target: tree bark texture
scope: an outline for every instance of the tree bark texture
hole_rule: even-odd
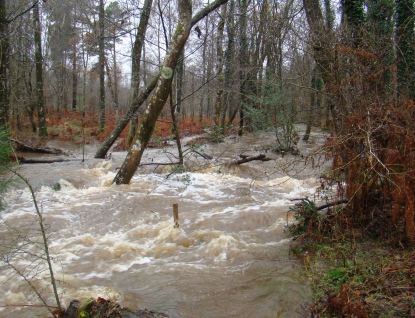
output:
[[[73,45],[73,49],[72,62],[73,66],[72,81],[72,111],[75,112],[77,107],[77,94],[78,82],[77,61],[77,38],[78,38],[76,25],[77,21],[77,8],[75,3],[74,13],[73,30],[73,39],[72,37]]]
[[[141,56],[143,49],[144,44],[144,40],[146,32],[151,11],[152,4],[153,0],[145,0],[139,24],[136,35],[132,53],[132,73],[131,84],[133,92],[132,99],[133,105],[139,97],[140,77],[140,70]],[[131,146],[133,139],[137,132],[138,128],[138,116],[136,112],[130,120],[130,128],[128,138],[128,145]]]
[[[6,0],[0,0],[0,126],[4,126],[8,123],[9,113],[9,104],[8,81],[9,57],[9,36],[7,16],[6,7]]]
[[[415,16],[414,11],[414,0],[396,0],[396,12],[397,16],[396,21],[396,31],[397,53],[397,71],[398,93],[405,98],[414,98],[415,94],[414,90],[415,88],[415,72],[414,41],[414,20]]]
[[[226,4],[222,6],[221,11],[220,20],[218,25],[217,46],[217,72],[219,73],[218,82],[218,87],[215,106],[215,111],[214,122],[216,126],[220,126],[220,119],[221,113],[223,106],[223,95],[224,85],[223,62],[223,49],[222,45],[224,29],[227,9],[227,5]]]
[[[234,0],[230,0],[229,11],[226,22],[228,38],[226,51],[225,52],[225,72],[224,95],[224,103],[221,116],[221,129],[223,133],[225,133],[226,115],[228,109],[230,109],[231,96],[230,91],[231,84],[232,74],[234,70],[234,66],[232,62],[234,55],[235,34],[234,19],[234,15],[235,5]],[[229,117],[229,122],[232,122],[231,118]]]
[[[243,132],[244,120],[244,109],[248,103],[248,70],[249,64],[247,30],[247,11],[248,5],[247,0],[240,0],[239,7],[240,5],[240,18],[239,22],[240,28],[240,39],[239,37],[240,45],[240,54],[239,52],[240,60],[240,77],[241,81],[240,86],[241,98],[241,102],[239,112],[239,126],[238,135],[242,136]]]
[[[39,9],[39,5],[37,2],[34,8],[34,33],[35,51],[36,87],[37,106],[38,112],[38,125],[39,129],[38,132],[39,136],[48,136],[45,114],[44,103],[43,70],[43,62],[41,44],[41,30]]]
[[[105,16],[104,7],[104,0],[100,0],[99,5],[99,22],[98,20],[99,28],[99,81],[100,85],[99,94],[99,122],[100,130],[105,130],[105,62],[104,39],[104,25],[105,27],[104,20]]]

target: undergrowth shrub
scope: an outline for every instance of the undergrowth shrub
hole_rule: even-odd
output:
[[[323,216],[320,215],[314,202],[311,201],[307,198],[301,200],[301,203],[295,206],[290,208],[289,211],[293,213],[293,215],[297,222],[291,225],[287,226],[287,230],[288,230],[290,234],[295,236],[304,234],[308,231],[312,231],[314,225],[318,224]]]
[[[336,117],[337,133],[326,144],[326,159],[333,161],[331,179],[337,182],[339,197],[349,200],[347,206],[341,209],[341,214],[336,216],[343,229],[360,227],[366,229],[380,227],[394,239],[412,246],[415,238],[415,106],[413,101],[401,98],[395,101],[391,98],[392,94],[385,89],[385,74],[391,71],[391,67],[383,67],[375,54],[369,53],[360,48],[356,49],[340,47],[335,50],[348,72],[343,72],[334,89],[340,112]]]

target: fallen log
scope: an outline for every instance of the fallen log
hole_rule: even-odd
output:
[[[320,211],[327,208],[341,204],[345,204],[349,202],[349,200],[347,199],[343,199],[339,200],[336,200],[320,206],[316,206],[315,212]],[[291,208],[288,212],[287,210],[286,220],[287,224],[288,227],[288,216],[290,212],[292,212]],[[299,198],[297,199],[291,199],[291,201],[304,200],[304,199]],[[301,207],[302,204],[300,203],[294,205],[298,208]]]
[[[339,204],[344,204],[349,202],[349,200],[347,199],[341,199],[343,200],[333,201],[335,202],[330,202],[321,206],[317,207],[317,211],[323,210],[323,209],[338,205]]]
[[[11,141],[17,145],[17,149],[15,150],[26,152],[42,153],[49,154],[64,154],[64,153],[61,149],[45,147],[44,148],[40,147],[36,147],[27,145],[15,139],[12,139],[11,137],[10,141]]]
[[[10,154],[10,161],[14,162],[18,162],[20,164],[46,164],[58,162],[65,162],[78,161],[82,161],[82,159],[63,159],[59,158],[55,159],[29,159],[19,156],[13,155],[15,154]]]
[[[252,161],[257,160],[263,161],[267,161],[272,160],[268,158],[263,154],[259,154],[261,155],[253,156],[247,156],[239,155],[243,158],[242,159],[236,160],[229,163],[227,164],[230,165],[238,165]]]
[[[20,164],[46,164],[64,162],[69,162],[78,161],[82,161],[82,159],[71,159],[73,160],[57,159],[44,160],[34,159],[28,159],[23,158],[19,159],[19,161]]]

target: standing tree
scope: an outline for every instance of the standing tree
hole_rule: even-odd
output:
[[[414,7],[414,0],[396,0],[396,32],[397,54],[397,70],[398,92],[403,98],[415,98],[415,74],[414,29],[415,18]]]
[[[135,38],[132,54],[132,73],[131,77],[132,97],[132,104],[135,104],[137,101],[139,96],[140,80],[140,70],[141,56],[143,49],[144,45],[144,41],[151,10],[153,0],[145,0],[142,11],[139,24]],[[138,128],[138,115],[136,111],[130,121],[130,129],[128,137],[128,145],[131,146],[133,139],[137,132]]]
[[[9,35],[7,15],[6,8],[6,0],[0,0],[0,65],[0,127],[4,126],[8,123],[9,113],[8,83],[9,54]]]
[[[227,15],[227,20],[226,22],[228,39],[227,43],[227,47],[225,51],[225,60],[224,64],[225,68],[224,89],[224,104],[222,109],[221,120],[221,131],[225,134],[225,124],[227,111],[229,111],[229,122],[232,123],[234,116],[232,116],[231,104],[233,99],[232,98],[232,94],[230,93],[231,87],[231,82],[234,69],[235,66],[233,62],[235,50],[235,27],[234,18],[235,4],[234,0],[230,0],[229,7],[229,11]]]
[[[43,70],[42,48],[41,37],[41,29],[39,9],[39,5],[38,1],[34,1],[34,13],[33,17],[34,27],[35,54],[36,78],[36,94],[37,98],[38,118],[38,125],[39,129],[38,132],[39,136],[48,136],[45,114],[44,103]]]
[[[99,72],[99,125],[101,131],[105,130],[105,51],[104,47],[105,25],[104,21],[105,17],[105,13],[104,0],[99,0],[99,19],[98,23],[99,33],[99,60],[98,64]]]
[[[217,73],[219,74],[218,83],[218,87],[216,99],[215,110],[214,122],[217,127],[220,125],[220,116],[222,111],[223,105],[223,100],[224,82],[225,80],[223,72],[223,45],[222,45],[224,29],[226,17],[227,8],[227,4],[224,4],[221,9],[220,20],[218,25],[217,48]]]

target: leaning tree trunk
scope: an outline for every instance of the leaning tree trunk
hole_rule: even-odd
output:
[[[38,125],[39,129],[38,132],[39,136],[48,136],[45,114],[44,105],[44,98],[43,91],[44,93],[43,82],[43,73],[42,69],[43,65],[42,61],[41,38],[41,29],[39,13],[39,5],[37,2],[34,7],[34,31],[35,53],[36,83],[36,91],[38,114]]]
[[[148,97],[156,86],[159,77],[157,74],[150,82],[147,86],[140,94],[135,101],[130,107],[128,111],[122,118],[117,125],[105,140],[96,153],[94,157],[97,158],[104,158],[106,154],[128,123],[134,114],[144,102]]]
[[[151,93],[156,86],[159,78],[159,74],[154,77],[146,87],[144,91],[138,97],[136,102],[132,103],[127,113],[123,117],[98,150],[96,154],[95,153],[95,158],[104,158],[106,154],[110,148],[126,126],[133,115],[144,102]],[[211,12],[229,0],[217,0],[212,3],[201,10],[192,18],[191,23],[192,27]]]
[[[146,110],[140,123],[140,129],[137,135],[134,139],[133,145],[128,152],[127,156],[122,166],[115,177],[114,182],[118,184],[128,184],[133,176],[140,162],[145,149],[153,133],[156,122],[169,95],[173,77],[174,69],[176,68],[177,62],[189,36],[192,25],[192,5],[191,0],[178,0],[179,14],[179,22],[168,49],[163,63],[160,76],[157,85],[148,105]]]
[[[161,74],[154,92],[140,123],[140,129],[134,140],[133,146],[131,147],[123,164],[113,181],[117,184],[128,184],[135,172],[140,162],[144,151],[151,137],[154,130],[155,124],[169,95],[174,73],[180,54],[183,49],[191,30],[191,19],[192,7],[191,0],[178,0],[179,16],[179,22],[168,48],[162,67]]]

